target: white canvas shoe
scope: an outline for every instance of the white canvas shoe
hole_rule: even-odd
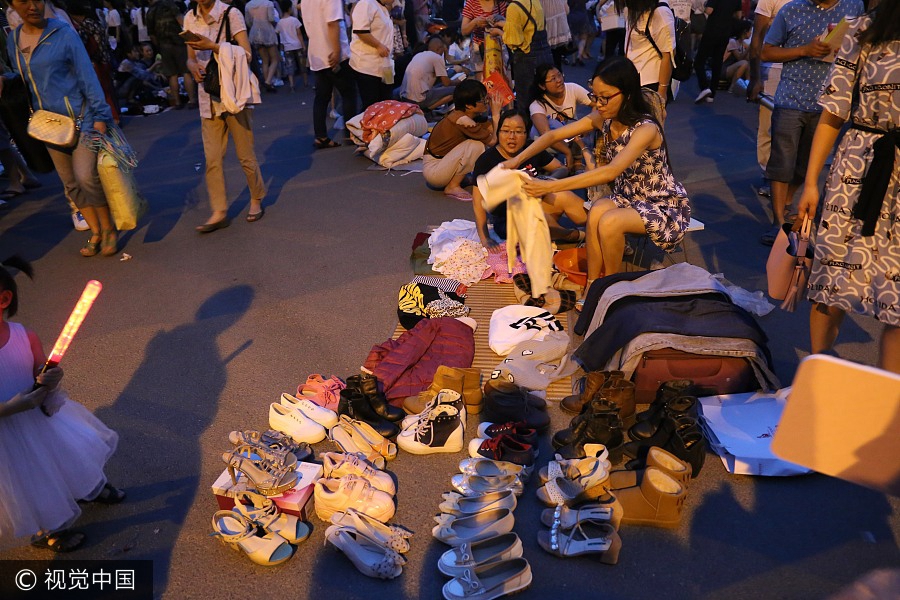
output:
[[[307,399],[303,398],[299,398],[287,393],[282,393],[280,400],[281,405],[299,410],[307,417],[323,426],[327,430],[337,424],[338,420],[338,415],[333,411],[318,405]]]
[[[424,418],[415,425],[404,430],[397,436],[397,445],[407,452],[414,454],[450,453],[460,452],[463,448],[464,429],[457,409],[447,404],[439,404]]]
[[[393,478],[387,473],[376,468],[364,458],[362,454],[327,452],[319,455],[323,462],[323,477],[330,478],[339,478],[345,475],[357,475],[367,480],[372,486],[393,496],[396,495],[396,488]]]
[[[301,411],[272,402],[269,413],[269,424],[271,428],[286,434],[299,443],[305,442],[311,444],[317,443],[325,439],[326,431],[324,427],[305,415]]]

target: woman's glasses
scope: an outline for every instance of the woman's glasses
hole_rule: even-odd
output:
[[[499,134],[510,135],[521,136],[525,136],[527,132],[524,129],[522,130],[499,129]]]
[[[548,83],[562,83],[564,80],[563,75],[559,73],[557,73],[551,76],[550,76],[545,79],[545,84]]]
[[[602,106],[606,106],[612,99],[622,94],[621,91],[614,94],[607,96],[601,96],[596,94],[592,92],[588,92],[588,97],[591,102]]]

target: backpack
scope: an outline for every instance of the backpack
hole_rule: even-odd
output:
[[[674,53],[674,61],[675,63],[672,75],[673,79],[680,81],[685,81],[689,79],[693,70],[693,61],[684,45],[690,42],[690,24],[686,21],[676,16],[670,6],[664,2],[658,2],[657,7],[664,6],[672,12],[675,24],[675,39],[676,45]],[[650,34],[650,23],[654,12],[650,12],[645,29],[643,33],[647,38],[660,57],[662,57],[662,53]]]

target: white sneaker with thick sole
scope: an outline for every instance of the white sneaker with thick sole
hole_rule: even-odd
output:
[[[305,415],[299,410],[272,402],[269,413],[269,424],[271,428],[286,434],[299,443],[305,442],[311,444],[318,443],[326,438],[326,431],[323,426]]]
[[[338,416],[334,411],[320,406],[305,398],[301,399],[287,393],[282,393],[280,400],[280,404],[300,411],[307,417],[320,424],[326,429],[329,429],[337,424],[338,420]]]
[[[447,404],[439,404],[415,425],[404,430],[397,436],[397,445],[407,452],[414,454],[450,453],[460,452],[463,448],[464,434],[464,428],[457,409]]]
[[[86,231],[91,228],[83,217],[80,211],[76,211],[71,214],[74,228],[78,231]]]

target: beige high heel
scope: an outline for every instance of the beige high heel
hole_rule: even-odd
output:
[[[360,572],[370,577],[382,579],[393,579],[400,575],[406,560],[402,555],[370,539],[364,534],[350,527],[332,525],[325,530],[325,541],[333,545],[345,554]]]
[[[280,494],[294,487],[297,480],[297,474],[293,469],[268,462],[264,460],[254,461],[243,456],[238,451],[223,453],[222,459],[228,466],[228,470],[234,484],[237,484],[237,477],[235,471],[239,471],[247,477],[254,488],[261,494],[265,496],[272,496]]]
[[[256,527],[249,519],[233,511],[217,511],[212,518],[213,535],[219,537],[223,543],[243,552],[255,563],[264,566],[273,566],[286,562],[293,554],[293,549],[287,541],[276,533],[270,532],[263,536],[256,535]]]

